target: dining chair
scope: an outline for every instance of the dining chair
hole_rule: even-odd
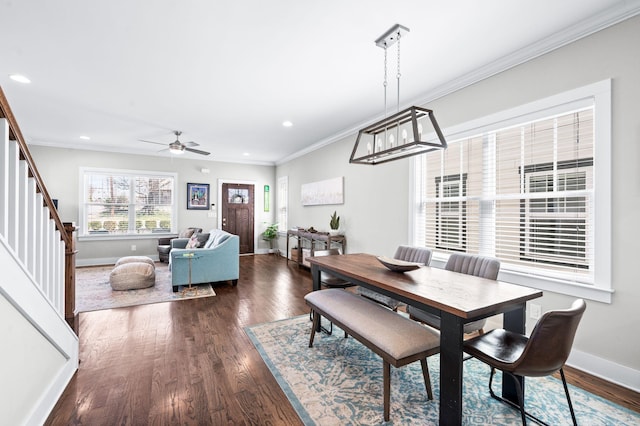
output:
[[[452,253],[449,258],[444,269],[450,271],[466,274],[489,279],[496,280],[500,269],[500,262],[495,258],[464,254],[460,253]],[[412,306],[407,306],[407,311],[412,319],[422,322],[434,328],[440,329],[440,317]],[[487,319],[474,321],[464,324],[464,333],[469,334],[477,331],[480,335],[484,333],[484,327]]]
[[[547,376],[559,371],[573,422],[577,426],[576,419],[565,377],[563,367],[570,353],[578,325],[586,308],[586,304],[583,299],[577,299],[569,309],[549,311],[542,316],[535,326],[530,337],[502,329],[495,329],[464,342],[464,349],[466,353],[487,364],[491,367],[489,386],[490,395],[494,398],[515,407],[514,403],[495,394],[492,389],[492,383],[496,368],[515,380],[520,412],[523,425],[526,425],[526,416],[541,424],[548,425],[544,421],[525,411],[522,390],[519,385],[518,376],[540,377]]]
[[[405,245],[399,245],[394,255],[394,259],[418,263],[425,265],[429,265],[432,254],[432,250],[422,247],[417,247]],[[370,289],[359,286],[356,289],[356,293],[366,298],[389,308],[394,311],[396,311],[401,303],[400,301]]]
[[[321,271],[320,276],[320,281],[321,287],[330,288],[335,288],[344,289],[349,287],[353,287],[355,284],[341,278],[332,275],[326,272]],[[313,254],[314,257],[335,255],[341,255],[341,251],[335,247],[330,249],[320,250],[315,250]],[[321,328],[326,334],[331,335],[333,331],[333,323],[330,323],[330,328],[328,329],[322,326]],[[312,310],[310,313],[310,318],[312,321]],[[346,332],[345,335],[346,338]]]

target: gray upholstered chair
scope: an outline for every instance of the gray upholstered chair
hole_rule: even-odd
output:
[[[179,233],[177,237],[167,237],[159,238],[158,243],[157,249],[160,262],[169,263],[170,252],[172,247],[171,244],[171,240],[175,238],[190,238],[193,234],[202,233],[202,228],[193,227],[189,227]]]
[[[394,255],[395,259],[411,262],[420,263],[425,265],[429,265],[432,255],[432,250],[422,247],[417,247],[405,245],[400,245],[397,249]],[[396,311],[401,302],[395,299],[370,289],[358,286],[356,289],[356,293],[366,298],[388,307],[389,308]]]
[[[551,311],[544,314],[537,323],[529,337],[502,329],[494,329],[481,336],[475,337],[464,342],[464,348],[465,352],[490,366],[491,372],[489,383],[489,390],[492,397],[513,406],[514,404],[495,394],[491,387],[495,369],[499,369],[516,382],[516,391],[523,425],[526,425],[526,415],[540,424],[546,424],[541,420],[525,411],[522,391],[515,376],[524,376],[537,377],[548,376],[559,370],[574,426],[577,425],[575,416],[564,374],[563,367],[570,353],[578,325],[586,308],[586,303],[581,298],[572,303],[571,309]]]
[[[500,269],[500,262],[494,258],[457,253],[451,254],[445,266],[445,269],[451,271],[489,279],[496,280]],[[411,306],[407,306],[407,311],[412,319],[420,321],[434,328],[440,329],[440,317]],[[477,331],[479,334],[483,334],[483,329],[487,319],[474,321],[464,324],[464,333],[472,333]]]

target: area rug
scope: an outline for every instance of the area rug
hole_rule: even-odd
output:
[[[311,326],[309,315],[247,327],[246,332],[297,412],[305,425],[376,425],[383,424],[382,359],[353,338],[344,339],[344,333],[335,326],[332,336],[317,334],[313,348],[307,348]],[[435,400],[428,401],[419,363],[414,363],[399,369],[391,368],[391,392],[390,425],[437,425],[439,405],[439,356],[428,357],[428,362]],[[491,398],[488,392],[489,367],[473,358],[464,363],[463,404],[463,425],[506,425],[521,424],[519,412]],[[527,409],[553,425],[572,424],[561,381],[549,376],[548,378],[527,378],[525,392]],[[579,425],[640,425],[640,415],[576,387],[569,387]],[[494,380],[494,389],[499,391],[502,377],[498,374]]]
[[[197,286],[197,293],[193,290],[182,292],[180,287],[178,292],[173,292],[171,284],[171,274],[166,263],[156,263],[156,278],[155,285],[149,288],[123,291],[113,291],[109,283],[109,275],[114,265],[76,268],[76,308],[78,312],[83,312],[131,306],[203,297],[211,297],[216,295],[210,284],[202,284]]]

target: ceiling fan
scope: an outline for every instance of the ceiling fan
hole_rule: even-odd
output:
[[[182,154],[187,151],[203,155],[210,155],[210,153],[208,152],[192,148],[190,147],[199,146],[199,144],[192,141],[184,143],[180,142],[179,138],[182,132],[177,130],[173,132],[176,136],[176,140],[168,145],[168,150],[173,154]],[[138,141],[149,143],[166,146],[168,144],[153,141],[143,140]]]

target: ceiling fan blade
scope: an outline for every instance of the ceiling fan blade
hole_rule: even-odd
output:
[[[189,141],[191,142],[185,142],[182,144],[188,147],[192,147],[199,146],[199,144],[193,141]]]
[[[186,147],[185,146],[185,150],[191,152],[203,155],[210,155],[210,153],[205,151],[194,149]]]
[[[155,144],[160,145],[166,146],[168,144],[164,143],[161,143],[152,141],[144,140],[138,140],[142,142]]]

